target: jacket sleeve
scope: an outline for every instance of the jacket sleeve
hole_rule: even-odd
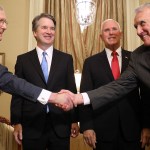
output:
[[[0,88],[1,90],[10,94],[14,94],[19,95],[30,100],[35,102],[40,94],[42,90],[42,89],[29,83],[23,79],[19,78],[11,73],[9,72],[7,68],[1,65],[0,66]]]
[[[135,89],[138,85],[139,87],[139,81],[136,74],[134,67],[134,64],[132,60],[131,60],[128,67],[124,72],[119,79],[109,83],[109,84],[102,86],[94,90],[90,91],[87,92],[88,95],[90,99],[93,109],[97,109],[110,103],[116,102],[117,101],[124,96]]]
[[[83,131],[90,129],[94,129],[93,122],[93,113],[92,106],[90,105],[85,106],[81,105],[80,107],[79,105],[79,114],[80,126],[81,132],[85,132]],[[90,66],[87,60],[85,60],[83,67],[82,76],[80,90],[80,92],[85,92],[93,89],[94,88],[92,80],[92,77],[90,73]]]

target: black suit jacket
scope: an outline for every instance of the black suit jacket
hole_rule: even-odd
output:
[[[35,49],[31,51],[17,57],[17,62],[15,67],[15,71],[16,75],[27,80],[29,82],[42,88],[49,90],[53,92],[58,92],[62,89],[67,89],[75,93],[76,93],[76,88],[74,76],[73,61],[72,56],[68,54],[59,51],[55,49],[54,48],[53,53],[51,67],[49,76],[47,84],[46,82],[45,82],[43,73],[40,64],[37,54],[36,50]],[[40,103],[39,102],[33,103],[24,99],[23,98],[14,96],[12,99],[11,106],[11,118],[12,124],[14,124],[21,123],[23,127],[23,134],[24,138],[39,138],[42,133],[44,129],[46,121],[46,114],[44,108],[44,106]],[[72,111],[66,112],[52,104],[48,104],[50,109],[49,118],[54,129],[56,134],[60,137],[66,137],[70,136],[72,117]]]
[[[0,88],[1,90],[10,94],[15,94],[20,95],[34,102],[38,100],[37,99],[40,94],[42,90],[42,89],[31,84],[20,78],[17,78],[16,76],[9,72],[7,68],[1,65],[0,66]]]
[[[127,96],[123,98],[121,102],[118,103],[117,102],[115,106],[113,103],[106,106],[93,111],[92,106],[90,105],[83,107],[81,107],[80,112],[80,120],[81,130],[84,131],[88,129],[93,129],[96,133],[97,140],[108,141],[112,141],[117,135],[119,127],[125,139],[130,141],[135,140],[140,140],[140,110],[141,102],[138,89],[136,89],[131,93]],[[104,51],[86,59],[84,64],[82,77],[81,84],[81,92],[83,92],[95,89],[109,83],[110,82],[114,80],[110,66],[107,57],[105,49]],[[127,68],[130,57],[130,52],[128,51],[122,50],[122,67],[121,74]],[[96,101],[101,101],[101,98]]]
[[[89,96],[93,109],[97,109],[101,107],[116,101],[127,94],[131,91],[138,86],[140,86],[140,93],[142,101],[141,116],[142,114],[142,126],[145,128],[150,128],[150,102],[150,76],[150,47],[142,45],[136,49],[131,55],[131,59],[130,59],[128,68],[126,70],[121,76],[118,80],[112,82],[104,86],[98,88],[92,91],[88,91],[87,93]]]

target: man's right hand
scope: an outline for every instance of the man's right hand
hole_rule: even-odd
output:
[[[68,90],[62,90],[58,93],[52,93],[50,97],[48,102],[53,103],[57,106],[61,108],[65,111],[69,111],[69,110],[73,109],[74,106],[77,107],[77,105],[81,104],[85,103],[84,102],[83,98],[81,94],[75,94],[71,92]]]
[[[96,148],[96,144],[95,146],[96,140],[96,135],[95,131],[90,129],[91,130],[87,130],[83,132],[83,137],[86,142],[90,147],[95,148]]]
[[[73,99],[70,97],[72,96],[67,93],[52,93],[49,99],[49,102],[52,103],[53,103],[57,106],[61,108],[65,111],[69,111],[69,110],[73,109],[74,105],[71,99]]]
[[[21,124],[18,124],[14,125],[14,130],[13,134],[15,138],[15,140],[20,146],[22,143],[22,125]]]
[[[75,107],[80,104],[83,104],[84,102],[83,98],[81,94],[75,94],[68,90],[61,90],[60,93],[67,93],[70,97]]]

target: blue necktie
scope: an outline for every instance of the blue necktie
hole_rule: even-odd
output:
[[[48,64],[46,58],[47,53],[45,52],[41,53],[43,54],[42,63],[41,61],[41,66],[45,79],[45,80],[47,84],[48,76]],[[49,112],[49,108],[47,103],[45,106],[45,111],[48,113]]]
[[[48,76],[48,64],[46,58],[47,53],[45,52],[41,53],[43,54],[42,63],[41,61],[41,66],[45,79],[45,80],[47,84]]]

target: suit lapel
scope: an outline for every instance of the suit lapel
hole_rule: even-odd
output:
[[[124,72],[128,65],[130,57],[130,55],[131,54],[127,53],[122,49],[122,66],[121,73]]]
[[[31,50],[31,55],[29,55],[30,57],[30,59],[32,63],[36,69],[35,69],[37,72],[41,77],[44,83],[45,81],[44,76],[42,71],[40,63],[38,57],[36,49],[35,48],[32,52]]]
[[[107,58],[106,52],[107,51],[103,50],[102,55],[103,58],[101,63],[103,68],[104,67],[105,67],[104,71],[105,70],[107,71],[105,73],[109,76],[111,80],[114,80],[112,73],[112,71]],[[127,68],[130,57],[130,53],[125,51],[125,50],[122,49],[121,54],[122,52],[122,66],[121,73]]]
[[[49,74],[48,82],[46,83],[51,83],[48,85],[52,85],[53,78],[56,70],[57,70],[57,65],[59,62],[59,56],[56,50],[54,48],[53,50],[53,54],[52,59],[51,66]]]
[[[106,68],[102,71],[105,71],[106,76],[110,77],[111,80],[114,80],[112,73],[112,71],[107,57],[106,52],[104,49],[102,53],[101,52],[102,56],[101,54],[102,58],[101,61],[103,61],[99,63],[102,64],[102,68]]]

